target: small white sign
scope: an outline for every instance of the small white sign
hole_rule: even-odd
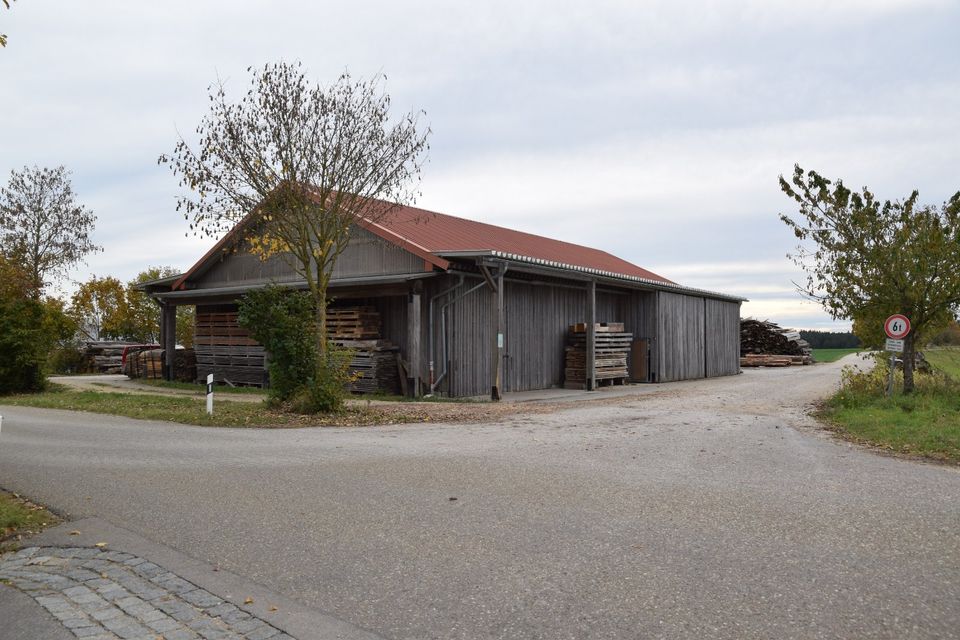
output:
[[[899,339],[887,339],[885,349],[886,351],[895,352],[903,352],[904,348],[904,341]]]
[[[213,389],[214,377],[212,373],[207,376],[206,410],[209,415],[213,415]]]
[[[505,348],[504,347],[504,334],[502,333],[498,333],[497,338],[497,345],[499,349]]]

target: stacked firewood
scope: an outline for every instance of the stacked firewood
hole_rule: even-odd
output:
[[[784,329],[772,322],[748,318],[740,320],[740,351],[742,357],[752,354],[802,356],[812,356],[812,349],[810,344],[801,338],[799,333],[791,329]]]

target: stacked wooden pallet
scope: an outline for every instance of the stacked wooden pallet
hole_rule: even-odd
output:
[[[236,312],[197,312],[195,322],[194,350],[196,355],[196,373],[198,381],[205,381],[208,374],[212,373],[216,382],[226,382],[237,386],[248,385],[260,386],[264,384],[266,376],[264,365],[265,351],[249,334],[247,330],[238,325]]]
[[[796,365],[808,365],[813,363],[813,357],[804,355],[798,356],[763,354],[747,354],[740,358],[740,367],[784,367]]]
[[[349,387],[350,391],[356,393],[381,393],[398,394],[400,385],[397,360],[400,348],[387,340],[334,340],[336,344],[352,350],[352,357],[349,367],[352,377]]]
[[[327,310],[326,319],[326,327],[329,338],[333,340],[361,340],[376,339],[380,338],[381,324],[380,315],[375,308],[367,306],[339,308],[331,308]]]
[[[595,329],[594,374],[597,384],[624,384],[628,376],[628,360],[633,334],[624,331],[624,323],[596,323]],[[587,337],[586,332],[588,325],[584,323],[577,323],[569,327],[568,344],[565,350],[565,366],[564,387],[570,389],[585,389],[587,384]]]

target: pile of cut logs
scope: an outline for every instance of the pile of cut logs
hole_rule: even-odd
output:
[[[799,333],[791,329],[785,329],[772,322],[748,318],[740,320],[740,367],[781,367],[795,365],[805,365],[813,362],[811,345],[801,338]]]
[[[88,341],[84,352],[87,362],[87,370],[93,372],[104,374],[121,374],[123,352],[125,347],[135,343],[120,341]]]
[[[597,385],[616,384],[624,384],[628,375],[627,361],[630,350],[633,334],[624,332],[624,323],[596,323],[595,328],[595,346],[594,371]],[[587,323],[577,323],[569,326],[568,343],[565,349],[565,365],[564,388],[573,389],[586,389],[587,381],[587,356],[586,339]]]
[[[765,354],[748,354],[740,358],[740,367],[783,367],[795,365],[805,365],[812,364],[813,360],[811,356],[789,356]]]
[[[372,306],[333,308],[327,310],[326,323],[328,338],[336,344],[352,350],[352,356],[349,368],[351,379],[349,390],[355,393],[398,393],[400,384],[398,365],[399,347],[387,340],[381,339],[381,320],[379,312]]]

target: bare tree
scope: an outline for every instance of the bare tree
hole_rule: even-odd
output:
[[[8,39],[5,34],[0,34],[0,47],[6,47]],[[0,0],[4,6],[8,9],[10,9],[10,4],[12,0]]]
[[[195,234],[217,237],[244,219],[245,237],[251,250],[263,258],[278,255],[305,280],[317,310],[317,343],[322,354],[326,345],[325,317],[328,285],[335,261],[349,243],[351,227],[359,222],[379,222],[392,214],[397,204],[412,203],[417,195],[421,167],[427,151],[429,130],[418,123],[423,112],[409,112],[393,122],[390,116],[390,97],[383,91],[384,76],[356,82],[346,73],[327,88],[307,80],[299,63],[280,63],[251,71],[250,88],[238,102],[229,102],[223,82],[210,86],[210,110],[196,129],[200,142],[194,147],[181,137],[172,154],[160,156],[159,162],[168,164],[188,191],[177,203]]]
[[[91,239],[96,217],[90,210],[76,202],[70,180],[70,173],[62,166],[52,168],[25,167],[22,171],[12,171],[8,185],[0,190],[0,248],[7,257],[19,261],[31,277],[33,297],[38,299],[49,280],[66,277],[69,268],[81,262],[88,253],[102,250]]]

